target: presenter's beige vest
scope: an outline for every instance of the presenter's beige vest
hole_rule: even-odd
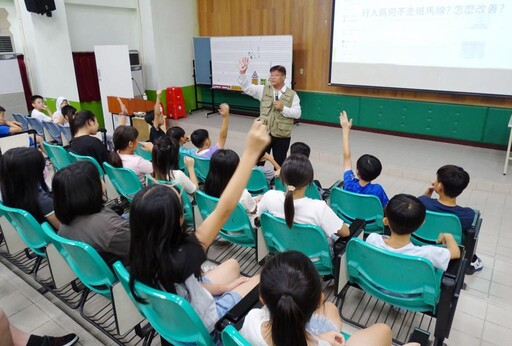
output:
[[[291,133],[294,119],[283,116],[280,111],[276,110],[274,107],[275,95],[274,90],[270,83],[266,83],[260,105],[260,117],[268,127],[272,136],[280,138],[286,138],[291,137]],[[295,93],[291,88],[287,88],[285,92],[281,96],[279,100],[285,107],[291,107]]]

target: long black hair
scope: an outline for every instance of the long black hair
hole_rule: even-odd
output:
[[[145,302],[142,298],[136,295],[133,287],[136,280],[152,287],[164,287],[167,292],[176,293],[174,284],[183,282],[188,278],[183,276],[184,256],[177,257],[178,249],[187,241],[194,241],[195,237],[189,237],[181,226],[181,220],[184,215],[180,198],[176,190],[170,186],[156,184],[144,188],[135,195],[130,208],[130,220],[131,238],[129,254],[130,274],[130,281],[129,286],[132,293],[139,302]]]
[[[87,125],[89,121],[95,121],[96,117],[94,113],[88,110],[81,110],[73,115],[68,119],[72,136],[75,137],[76,133],[82,128]]]
[[[104,205],[103,192],[100,175],[97,169],[92,163],[85,161],[79,161],[62,169],[55,174],[52,183],[52,187],[54,198],[54,207],[57,218],[64,224],[69,225],[77,216],[86,215],[91,215],[100,212]]]
[[[179,169],[178,165],[179,159],[179,145],[178,141],[171,137],[163,136],[158,139],[155,144],[152,151],[152,159],[153,171],[152,175],[155,179],[171,181],[175,179],[172,171]]]
[[[218,149],[212,156],[210,160],[210,169],[205,181],[204,188],[205,193],[211,196],[219,198],[229,182],[237,168],[240,161],[238,154],[232,150],[228,149]]]
[[[308,158],[302,154],[294,154],[287,157],[281,168],[280,176],[284,184],[287,184],[287,191],[285,197],[284,205],[285,219],[288,226],[290,229],[292,227],[295,213],[293,197],[293,191],[304,187],[312,183],[314,174],[312,165]]]
[[[260,283],[260,294],[270,313],[271,335],[273,344],[277,346],[292,345],[307,346],[308,334],[306,330],[306,324],[320,304],[321,294],[321,283],[319,274],[309,258],[298,251],[290,251],[277,254],[268,260],[262,269]]]
[[[119,125],[115,130],[113,136],[114,150],[110,152],[109,159],[109,163],[115,167],[122,168],[123,166],[121,158],[118,153],[119,150],[123,150],[129,146],[129,142],[133,142],[137,140],[139,134],[137,129],[135,127],[123,125]]]
[[[41,152],[34,148],[13,148],[4,153],[0,160],[0,186],[3,202],[7,206],[22,209],[30,213],[34,218],[40,222],[44,221],[44,216],[41,210],[38,198],[40,189],[46,192],[50,191],[49,190],[44,178],[45,160]]]

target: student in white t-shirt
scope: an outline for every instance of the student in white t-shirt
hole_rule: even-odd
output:
[[[34,95],[31,99],[33,109],[31,112],[31,117],[39,120],[43,122],[51,122],[52,120],[52,115],[53,115],[48,107],[45,103],[43,97],[39,95]],[[43,110],[47,113],[48,114],[46,114],[42,112]]]
[[[187,193],[191,195],[198,189],[199,185],[194,169],[194,159],[190,157],[185,157],[184,162],[189,172],[190,178],[178,168],[179,156],[179,143],[173,138],[167,136],[163,136],[157,140],[153,148],[152,155],[153,172],[152,177],[158,180],[172,181],[180,184]]]
[[[246,316],[240,334],[252,345],[271,345],[275,346],[294,345],[322,346],[335,345],[357,345],[390,346],[392,341],[392,335],[391,330],[387,325],[380,323],[354,333],[347,342],[340,332],[342,325],[341,319],[337,308],[333,303],[324,301],[320,276],[309,258],[298,251],[288,251],[271,257],[265,264],[262,270],[260,278],[260,300],[265,306],[260,309],[253,309]],[[420,344],[406,344],[411,346]]]
[[[131,126],[121,125],[116,128],[113,135],[114,149],[109,155],[109,162],[112,166],[121,168],[121,167],[129,169],[135,172],[141,182],[144,183],[144,175],[153,173],[153,167],[151,162],[139,156],[134,153],[139,143],[138,138],[138,130]],[[142,142],[142,149],[151,152],[153,148],[153,144],[150,142]]]
[[[210,169],[205,181],[204,188],[204,192],[213,197],[220,198],[220,196],[229,182],[239,164],[240,159],[237,153],[229,149],[219,149],[212,155],[210,162]],[[256,211],[256,201],[246,189],[244,189],[239,201],[246,211],[251,219],[254,215]]]
[[[374,233],[369,235],[366,240],[369,244],[394,252],[415,256],[423,257],[429,260],[435,267],[445,271],[451,259],[456,259],[460,257],[460,251],[457,243],[452,234],[445,233],[441,233],[437,242],[447,246],[441,247],[428,245],[422,246],[416,246],[411,243],[409,236],[423,224],[426,213],[425,207],[419,199],[411,195],[403,194],[397,194],[388,203],[385,209],[385,216],[382,222],[390,228],[391,236],[385,236]]]
[[[314,171],[310,161],[305,155],[299,154],[294,154],[287,157],[281,168],[280,175],[282,181],[287,187],[287,192],[272,190],[266,192],[258,203],[257,214],[258,216],[267,211],[274,216],[285,219],[288,226],[291,228],[294,222],[304,224],[312,224],[321,228],[329,239],[349,236],[350,232],[348,227],[334,212],[324,201],[311,199],[305,196],[305,192],[308,185],[312,183]]]

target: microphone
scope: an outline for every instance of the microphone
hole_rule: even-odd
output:
[[[279,100],[278,93],[279,92],[275,92],[275,101],[278,101]]]
[[[138,85],[137,81],[132,77],[131,79],[135,84],[141,96],[142,95],[144,94],[142,92]]]

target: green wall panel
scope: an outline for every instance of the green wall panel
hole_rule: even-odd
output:
[[[489,108],[488,111],[485,127],[483,135],[483,142],[492,144],[507,145],[509,139],[510,133],[510,129],[508,126],[509,121],[512,113],[512,109],[494,108]]]
[[[327,94],[311,92],[302,92],[298,92],[301,102],[302,115],[300,119],[330,123],[339,124],[339,115],[342,110],[346,111],[349,118],[353,118],[353,125],[359,125],[359,107],[360,97],[335,94]]]
[[[74,107],[78,109],[79,110],[89,110],[95,114],[99,124],[100,129],[105,127],[104,122],[102,105],[101,100],[96,100],[98,101],[85,102],[81,102],[79,106],[78,107],[74,105]]]

